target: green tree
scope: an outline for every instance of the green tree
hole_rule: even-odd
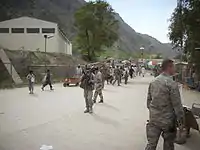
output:
[[[196,52],[195,48],[200,47],[200,36],[199,32],[200,28],[200,1],[198,0],[180,0],[179,4],[175,9],[170,20],[171,23],[169,27],[169,37],[175,47],[178,47],[183,49],[185,54],[190,55],[190,61],[194,63],[196,61],[197,63],[197,57],[200,63],[199,56]]]
[[[76,38],[77,43],[82,55],[85,56],[90,61],[94,60],[96,57],[102,53],[104,49],[103,47],[111,47],[118,39],[118,22],[115,18],[115,13],[111,6],[107,2],[100,0],[96,0],[98,1],[91,1],[87,3],[82,7],[75,13],[75,24],[78,29],[78,34]]]
[[[185,55],[184,55],[187,60],[193,64],[195,64],[195,66],[200,78],[200,52],[196,48],[200,48],[200,33],[199,35],[200,27],[200,1],[198,0],[180,0],[179,4],[175,9],[172,15],[171,19],[171,23],[169,27],[169,35],[170,39],[175,47],[180,47],[184,50]]]

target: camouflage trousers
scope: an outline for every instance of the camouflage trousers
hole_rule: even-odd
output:
[[[91,109],[93,105],[92,97],[93,95],[93,91],[91,90],[85,90],[84,88],[84,97],[85,99],[86,109]]]
[[[160,137],[162,134],[163,140],[164,138],[163,150],[174,150],[174,141],[176,137],[176,128],[174,127],[164,126],[158,125],[160,124],[150,123],[151,122],[147,123],[146,127],[146,131],[148,143],[145,150],[156,150],[157,145]]]
[[[33,92],[34,88],[34,83],[29,81],[28,88],[29,86],[29,91],[32,92]]]
[[[100,101],[103,101],[103,92],[102,94],[103,85],[99,84],[101,85],[97,85],[94,95],[93,100],[95,103],[98,95],[99,95],[100,99]]]
[[[105,84],[105,78],[103,76],[102,81],[102,87],[104,90]]]
[[[116,81],[117,81],[119,87],[120,83],[120,76],[115,76],[115,78],[112,84],[115,85]]]

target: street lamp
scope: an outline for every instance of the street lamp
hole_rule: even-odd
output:
[[[46,72],[47,64],[46,58],[47,44],[47,39],[50,39],[54,37],[53,35],[49,35],[48,37],[48,35],[44,35],[45,43],[45,70]]]
[[[150,60],[152,59],[151,52],[154,46],[152,45],[149,46],[149,50],[150,58],[149,56]]]
[[[143,63],[143,59],[144,47],[140,47],[141,53],[142,61]]]

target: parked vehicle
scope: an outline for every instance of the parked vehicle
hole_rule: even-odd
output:
[[[68,78],[67,77],[64,81],[63,86],[66,87],[72,85],[78,86],[80,82],[80,77],[76,76]]]

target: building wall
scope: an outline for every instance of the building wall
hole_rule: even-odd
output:
[[[45,42],[44,35],[54,35],[54,37],[50,39],[47,40],[47,52],[61,52],[63,51],[59,51],[57,39],[57,36],[55,36],[58,31],[58,28],[56,23],[53,23],[45,21],[27,17],[22,17],[20,18],[14,19],[2,22],[0,22],[0,28],[9,28],[9,33],[0,33],[0,46],[12,50],[22,50],[39,51],[44,52],[45,50]],[[26,33],[26,28],[40,28],[40,33]],[[42,28],[55,28],[55,33],[42,33]],[[12,28],[23,28],[25,29],[24,33],[11,33]]]
[[[68,54],[66,46],[67,43],[66,42],[62,37],[62,35],[58,32],[57,31],[57,35],[58,49],[60,53],[61,53],[65,52],[63,53]]]
[[[70,43],[67,45],[68,47],[69,54],[73,55],[72,54],[72,44]]]
[[[63,52],[69,55],[72,55],[72,48],[71,44],[61,32],[57,32],[58,47],[60,52]]]

